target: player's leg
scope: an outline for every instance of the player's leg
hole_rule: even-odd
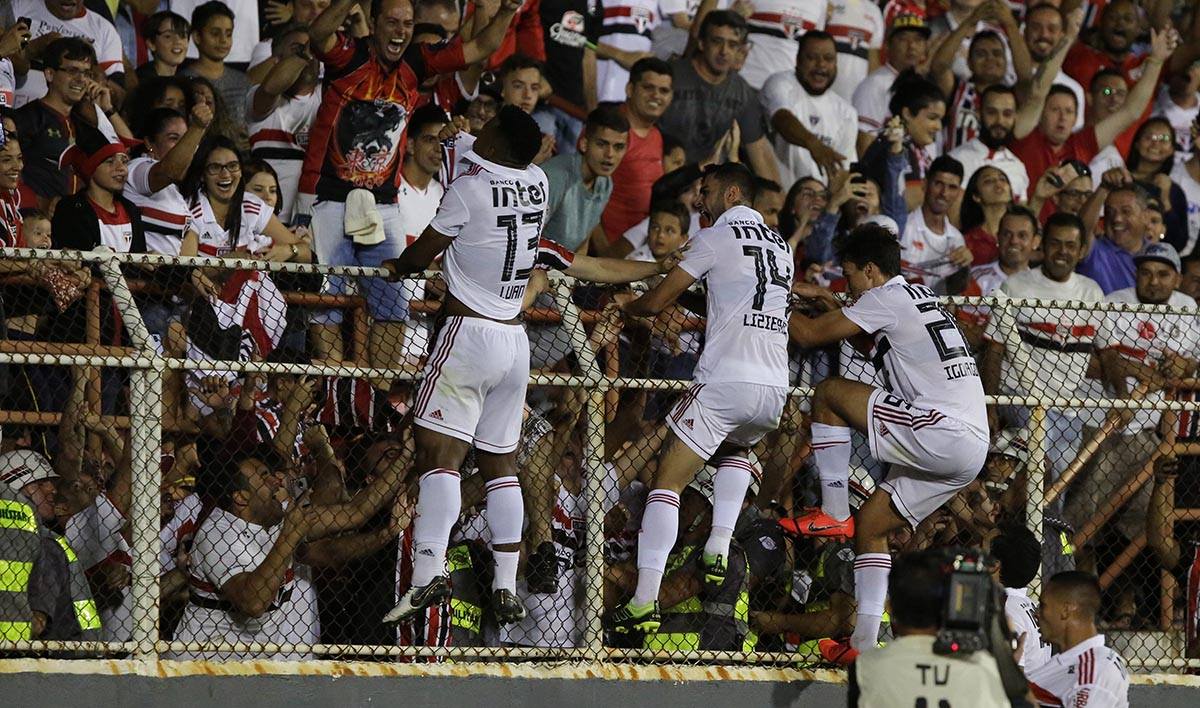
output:
[[[749,447],[724,443],[711,461],[717,467],[713,480],[713,505],[711,530],[702,555],[706,585],[718,587],[723,583],[733,532],[752,481],[762,475],[751,464],[748,458]]]
[[[816,387],[812,405],[811,444],[814,460],[821,486],[821,507],[819,511],[803,515],[784,524],[790,531],[803,534],[829,536],[849,536],[854,534],[854,525],[849,506],[849,463],[852,447],[851,430],[867,431],[870,399],[876,388],[867,384],[837,377],[831,377],[820,382]]]
[[[517,449],[520,442],[529,374],[529,341],[522,327],[489,323],[489,355],[502,373],[488,389],[482,403],[482,411],[474,432],[479,471],[484,476],[486,495],[486,518],[492,538],[491,547],[494,562],[492,606],[497,620],[508,625],[525,618],[526,611],[516,594],[516,580],[525,513],[517,462]]]
[[[449,591],[446,575],[446,556],[450,533],[461,512],[461,481],[459,471],[471,445],[462,439],[418,425],[414,427],[415,456],[413,461],[417,470],[424,470],[418,480],[418,494],[413,525],[413,570],[409,589],[394,608],[384,617],[383,622],[397,622],[405,619],[447,596]]]
[[[414,564],[411,586],[394,609],[385,616],[384,622],[401,621],[445,596],[448,591],[445,562],[450,533],[461,512],[460,469],[473,439],[473,432],[481,414],[488,370],[483,365],[490,343],[480,334],[478,325],[469,318],[452,317],[447,319],[437,336],[413,408],[416,453],[414,463],[420,475],[413,534]]]
[[[858,511],[855,542],[856,554],[854,573],[857,616],[855,628],[851,641],[853,648],[859,651],[875,646],[887,596],[887,586],[891,565],[891,558],[888,546],[888,538],[891,533],[909,523],[894,507],[891,496],[886,490],[879,488],[873,493]]]
[[[644,508],[642,526],[638,541],[638,584],[630,604],[640,608],[653,605],[657,600],[668,556],[677,540],[679,520],[679,501],[682,491],[704,465],[706,458],[694,451],[673,431],[669,430],[659,454],[657,471]]]

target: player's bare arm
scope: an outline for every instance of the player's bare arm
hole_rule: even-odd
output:
[[[309,35],[312,46],[321,52],[327,52],[332,49],[336,42],[336,33],[343,24],[354,6],[358,4],[357,0],[334,0],[313,22],[309,29]]]
[[[516,13],[522,6],[524,0],[501,0],[500,8],[489,24],[485,27],[471,40],[463,44],[463,55],[466,66],[485,60],[498,49]]]
[[[420,237],[410,246],[404,250],[400,257],[383,262],[381,267],[391,272],[387,279],[394,282],[406,275],[421,272],[427,269],[436,257],[448,248],[453,239],[439,232],[431,227],[427,227]]]
[[[588,281],[600,283],[628,283],[651,277],[666,272],[678,261],[670,257],[661,262],[643,262],[609,258],[601,258],[584,255],[576,255],[571,266],[564,271],[565,274]]]
[[[826,289],[810,283],[799,282],[793,285],[792,293],[826,310],[823,314],[813,317],[799,311],[793,312],[789,318],[788,330],[791,341],[805,348],[813,348],[830,344],[862,334],[864,330],[845,316],[841,309],[841,303]]]
[[[674,267],[665,278],[649,291],[641,296],[623,305],[621,309],[624,313],[634,316],[648,317],[656,315],[677,301],[680,296],[690,288],[695,281],[694,277],[683,268]]]

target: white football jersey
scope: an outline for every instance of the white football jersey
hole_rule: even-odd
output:
[[[757,0],[753,5],[753,12],[747,20],[752,45],[739,75],[755,89],[760,89],[770,75],[783,71],[794,72],[798,38],[812,29],[825,29],[828,3],[818,0]]]
[[[690,248],[679,266],[695,278],[707,280],[707,313],[704,348],[695,371],[695,381],[701,383],[750,383],[783,387],[788,385],[787,335],[787,307],[793,276],[793,255],[785,240],[766,225],[757,211],[745,206],[735,206],[721,215],[711,227],[702,230],[692,239]]]
[[[263,159],[274,168],[278,176],[279,185],[280,217],[286,223],[291,223],[309,133],[321,102],[321,92],[316,90],[307,95],[292,97],[283,96],[274,110],[261,121],[249,122],[247,128],[252,156]],[[249,93],[246,100],[246,114],[249,119],[251,104],[256,86]]]
[[[1005,614],[1014,637],[1025,636],[1022,654],[1019,664],[1022,669],[1027,672],[1040,667],[1048,661],[1052,654],[1052,646],[1042,638],[1037,617],[1037,606],[1027,595],[1025,589],[1005,588]]]
[[[200,256],[220,256],[238,248],[243,248],[254,254],[261,254],[271,247],[272,241],[264,232],[273,214],[272,210],[263,201],[247,191],[243,196],[241,219],[238,236],[233,240],[223,225],[219,223],[213,212],[207,196],[201,193],[190,204],[190,215],[193,227],[198,234]]]
[[[1156,369],[1170,354],[1195,361],[1200,349],[1200,334],[1195,326],[1194,315],[1170,314],[1155,312],[1138,313],[1130,312],[1106,312],[1096,334],[1095,343],[1098,350],[1113,349],[1124,358]],[[1145,409],[1136,411],[1125,429],[1127,434],[1156,427],[1161,417],[1161,411]],[[1194,312],[1197,305],[1194,299],[1180,291],[1172,291],[1166,304],[1171,308],[1184,309]],[[1107,302],[1133,304],[1139,304],[1135,286],[1110,293],[1105,298]],[[1085,379],[1085,385],[1094,398],[1111,398],[1117,396],[1097,379]],[[1165,400],[1164,391],[1158,390],[1147,394],[1143,400],[1157,402]],[[1136,379],[1128,377],[1126,383],[1128,391],[1133,391],[1137,385]]]
[[[441,234],[454,238],[443,257],[444,276],[450,294],[481,316],[500,321],[512,320],[519,315],[526,286],[534,267],[566,270],[574,258],[569,251],[541,237],[548,196],[547,177],[540,167],[532,164],[525,169],[508,168],[485,160],[471,151],[464,158],[474,163],[451,183],[430,226]]]
[[[180,255],[182,240],[190,221],[190,207],[175,184],[170,184],[157,192],[152,191],[149,182],[149,172],[158,161],[151,157],[143,155],[131,161],[128,167],[128,176],[123,195],[140,209],[148,252],[172,256]]]
[[[1044,708],[1124,708],[1128,707],[1128,674],[1122,657],[1105,645],[1104,635],[1096,635],[1052,657],[1042,666],[1026,672],[1037,703]]]
[[[14,18],[30,18],[30,38],[36,39],[48,34],[57,33],[64,37],[74,37],[86,40],[95,51],[100,69],[108,76],[124,72],[122,44],[113,23],[99,14],[80,6],[80,14],[68,20],[61,20],[50,12],[44,0],[15,0],[10,7]],[[15,91],[15,107],[19,107],[29,102],[44,97],[48,88],[42,71],[33,69],[26,74],[25,81]]]
[[[131,548],[123,535],[129,521],[113,504],[105,493],[97,495],[89,506],[69,518],[64,529],[66,538],[85,573],[90,574],[103,564],[113,563],[132,568]],[[100,608],[103,641],[125,642],[131,640],[133,625],[133,599],[131,587],[127,585],[122,591],[120,602]]]
[[[869,289],[852,305],[843,309],[845,316],[875,338],[872,361],[883,378],[885,390],[900,396],[916,407],[935,410],[955,418],[974,430],[984,439],[988,438],[988,425],[982,385],[975,362],[953,316],[949,314],[931,289],[923,285],[906,283],[902,276],[895,276],[882,285]]]

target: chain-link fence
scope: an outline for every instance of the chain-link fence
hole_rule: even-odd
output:
[[[517,465],[525,516],[516,591],[528,615],[517,623],[499,623],[491,602],[495,568],[486,502],[491,488],[476,470],[475,450],[460,466],[462,506],[446,548],[450,595],[398,625],[380,621],[409,587],[419,552],[413,545],[418,477],[412,417],[424,371],[440,372],[438,340],[453,336],[438,317],[443,288],[436,275],[406,282],[407,316],[386,323],[370,318],[368,279],[381,271],[245,261],[8,250],[2,258],[25,265],[0,284],[7,335],[1,344],[4,450],[34,450],[0,472],[37,513],[41,554],[23,579],[4,558],[9,590],[26,581],[34,618],[25,634],[19,618],[0,617],[4,654],[186,658],[318,658],[430,661],[470,659],[820,664],[819,639],[847,636],[854,620],[853,549],[848,541],[789,537],[775,522],[820,502],[808,441],[808,402],[815,383],[835,375],[879,385],[869,353],[851,343],[812,351],[791,348],[792,395],[780,423],[749,454],[755,477],[735,533],[728,573],[721,587],[707,590],[698,558],[710,528],[713,469],[707,467],[682,494],[680,532],[662,587],[663,626],[651,636],[605,635],[600,616],[632,593],[640,516],[674,405],[687,394],[703,344],[704,317],[678,304],[652,320],[624,319],[609,307],[615,289],[534,277],[525,314],[531,364]],[[937,545],[986,546],[1008,524],[1026,525],[1043,541],[1040,577],[1071,566],[1101,577],[1103,629],[1134,669],[1177,671],[1200,665],[1193,620],[1200,584],[1200,494],[1194,372],[1200,348],[1195,310],[1144,305],[957,298],[944,305],[966,337],[989,395],[994,450],[979,478],[913,531],[894,534],[893,551]],[[860,505],[887,470],[872,460],[867,438],[854,434],[851,506]]]

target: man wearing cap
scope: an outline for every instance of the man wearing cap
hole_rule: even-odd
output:
[[[867,75],[854,91],[851,102],[858,115],[858,152],[862,153],[883,127],[889,115],[888,106],[892,84],[901,72],[919,67],[926,59],[930,30],[922,17],[910,14],[902,14],[897,16],[888,31],[886,43],[887,62]]]
[[[1200,335],[1190,315],[1155,312],[1107,312],[1098,330],[1096,344],[1103,370],[1103,384],[1092,379],[1092,390],[1085,397],[1128,398],[1139,384],[1149,386],[1144,401],[1164,401],[1163,390],[1171,380],[1188,375],[1195,370],[1200,347]],[[1107,439],[1081,475],[1066,502],[1065,519],[1078,528],[1086,523],[1100,502],[1115,496],[1135,473],[1143,467],[1158,446],[1157,430],[1161,412],[1154,410],[1138,410],[1124,413],[1125,426]],[[1175,290],[1180,281],[1180,258],[1173,247],[1165,243],[1150,243],[1133,258],[1136,265],[1136,286],[1111,292],[1106,298],[1106,302],[1158,305],[1195,310],[1195,299]],[[1117,528],[1128,538],[1134,538],[1144,527],[1151,490],[1150,485],[1143,485],[1117,520]],[[1096,432],[1085,425],[1084,440]]]
[[[56,483],[58,476],[44,456],[31,450],[16,450],[0,455],[0,571],[0,607],[0,640],[98,640],[101,622],[84,573],[72,548],[65,539],[50,531],[46,525],[55,520],[57,500]]]

